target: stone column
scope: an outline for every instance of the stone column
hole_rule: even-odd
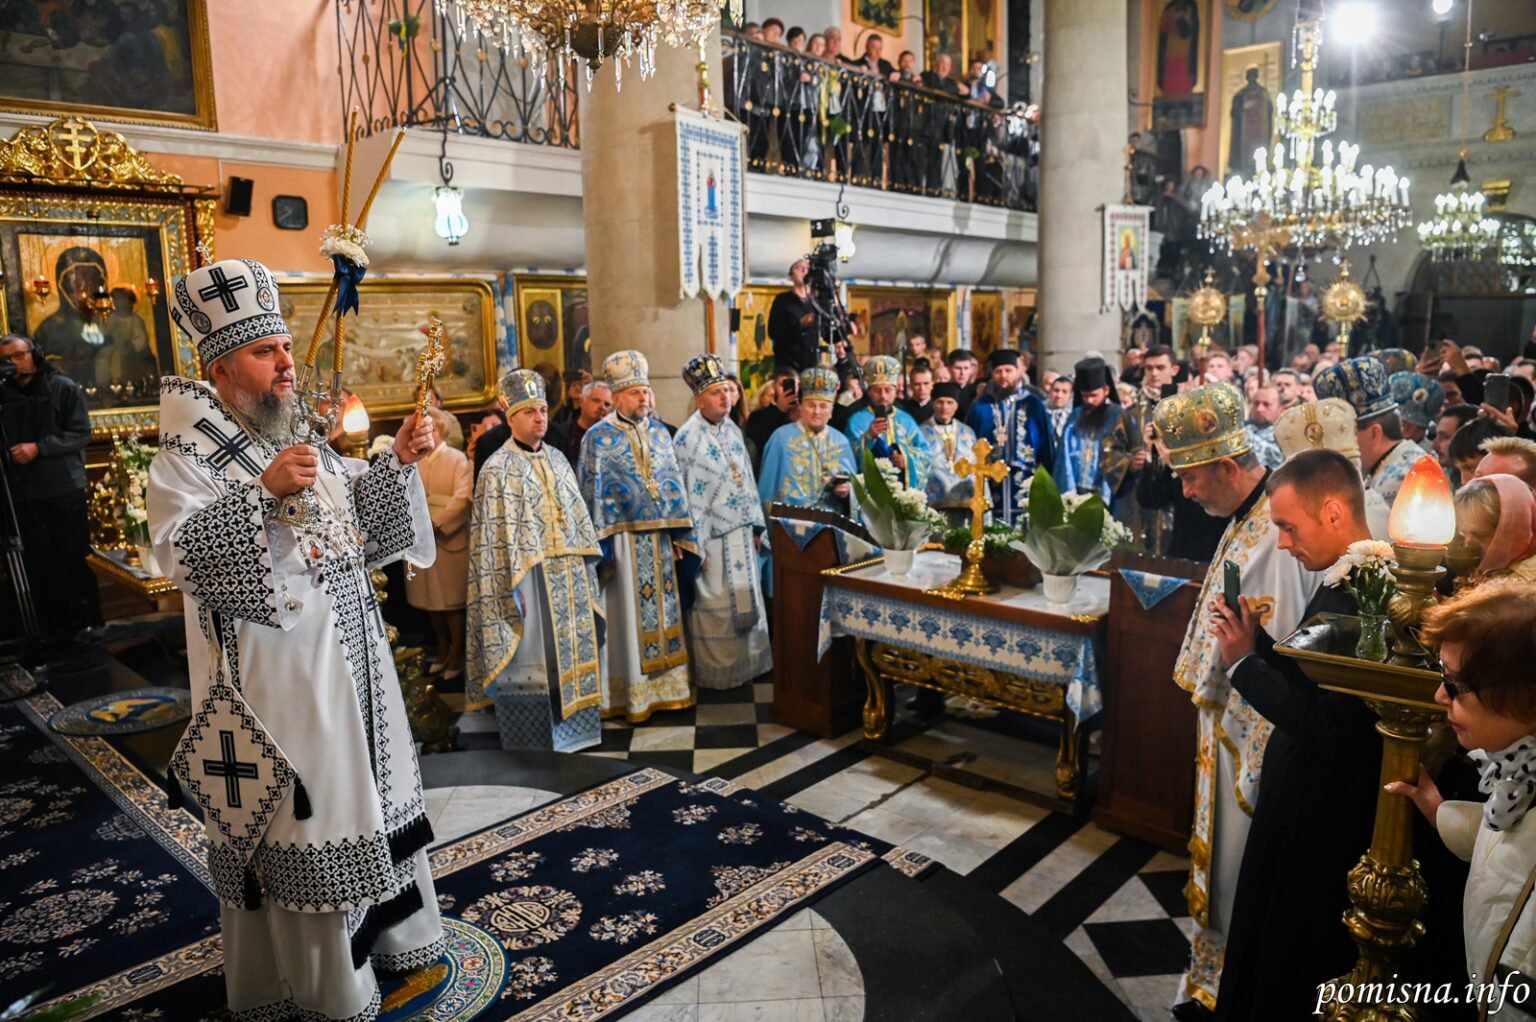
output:
[[[580,139],[589,313],[594,371],[599,372],[602,359],[615,351],[634,347],[648,358],[659,415],[677,426],[691,413],[692,396],[680,378],[683,363],[706,350],[704,300],[679,298],[676,136],[671,104],[697,106],[697,47],[659,48],[656,75],[642,82],[636,64],[626,69],[621,90],[615,91],[613,67],[606,64],[580,99]],[[717,104],[723,87],[719,32],[714,30],[706,39],[705,48]],[[724,351],[729,312],[716,302],[716,352]]]
[[[1066,372],[1088,350],[1099,350],[1111,364],[1117,364],[1121,317],[1117,310],[1101,314],[1102,206],[1119,202],[1124,192],[1125,103],[1128,68],[1124,0],[1045,0],[1039,234],[1041,347],[1044,367]]]

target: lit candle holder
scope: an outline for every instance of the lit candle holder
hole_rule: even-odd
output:
[[[365,456],[369,440],[370,418],[365,406],[357,394],[350,394],[346,400],[341,418],[342,431],[344,435],[343,444],[346,453],[355,457]]]
[[[1391,663],[1407,666],[1421,667],[1430,665],[1432,658],[1409,629],[1418,624],[1424,611],[1436,602],[1435,587],[1445,570],[1441,566],[1448,546],[1457,534],[1454,501],[1449,481],[1437,460],[1425,455],[1410,469],[1392,506],[1388,528],[1397,562],[1392,571],[1398,585],[1398,594],[1393,600],[1388,616],[1397,627]]]

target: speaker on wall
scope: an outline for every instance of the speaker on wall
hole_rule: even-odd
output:
[[[230,215],[239,216],[249,216],[252,210],[252,204],[254,184],[254,180],[231,175],[228,182],[225,205],[225,212]]]

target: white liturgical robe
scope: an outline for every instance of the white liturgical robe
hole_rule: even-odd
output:
[[[162,380],[160,449],[149,470],[148,507],[156,557],[185,596],[188,660],[196,711],[173,760],[172,770],[202,808],[210,839],[209,867],[221,906],[229,1002],[237,1017],[373,1018],[379,995],[372,969],[404,971],[430,964],[442,953],[443,937],[424,849],[431,840],[418,764],[392,656],[367,570],[403,558],[427,566],[435,559],[432,529],[420,477],[388,451],[366,464],[324,451],[310,514],[290,525],[303,499],[274,497],[258,478],[281,447],[240,424],[208,385],[169,376]]]
[[[723,689],[746,683],[770,669],[772,657],[754,537],[765,525],[751,464],[740,430],[728,417],[713,425],[697,410],[679,429],[674,442],[703,559],[688,620],[687,634],[694,680],[702,688]]]
[[[1214,1010],[1240,864],[1257,796],[1263,758],[1272,726],[1230,685],[1211,626],[1210,603],[1224,591],[1224,561],[1233,561],[1241,571],[1241,593],[1255,610],[1259,625],[1277,640],[1293,631],[1321,582],[1321,575],[1304,569],[1292,555],[1279,549],[1262,482],[1230,521],[1211,563],[1175,665],[1174,680],[1192,696],[1198,718],[1194,825],[1191,843],[1191,878],[1186,890],[1195,927],[1191,964],[1176,1000],[1194,1000]]]

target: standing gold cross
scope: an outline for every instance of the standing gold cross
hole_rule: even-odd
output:
[[[990,505],[987,483],[991,481],[1001,482],[1008,475],[1008,466],[1003,462],[990,460],[994,448],[988,440],[981,438],[973,446],[969,457],[954,464],[954,470],[960,477],[971,477],[974,484],[974,492],[968,504],[972,514],[971,539],[965,554],[966,567],[959,577],[947,585],[931,591],[935,594],[958,599],[968,595],[979,595],[996,591],[997,586],[989,581],[981,570],[981,561],[984,554],[984,516]]]

